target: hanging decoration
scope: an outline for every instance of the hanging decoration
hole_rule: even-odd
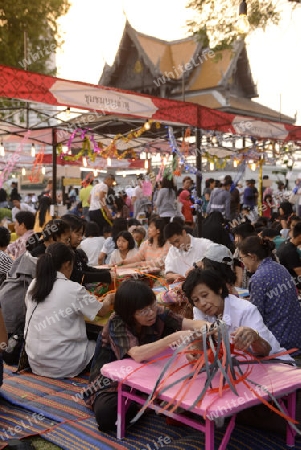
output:
[[[32,171],[28,178],[31,183],[37,183],[40,181],[39,172],[43,165],[44,155],[45,149],[45,145],[42,145],[38,153],[35,157],[35,158]]]
[[[186,157],[189,156],[189,143],[188,139],[191,135],[191,129],[190,127],[186,129],[185,132],[181,146],[181,150],[182,152]]]
[[[190,173],[198,176],[202,179],[202,174],[200,170],[199,170],[193,166],[187,163],[185,158],[182,154],[178,147],[173,131],[173,128],[170,126],[168,126],[168,134],[169,144],[172,149],[173,154],[178,156],[179,160],[179,163],[184,166],[185,170]]]
[[[121,153],[117,150],[117,142],[120,140],[127,143],[134,139],[140,138],[139,137],[150,128],[147,128],[151,125],[152,121],[147,121],[148,125],[144,124],[141,128],[130,132],[125,135],[119,134],[114,137],[109,145],[105,149],[102,143],[96,142],[95,138],[90,129],[84,129],[78,128],[74,130],[69,139],[67,144],[70,154],[71,152],[72,144],[74,139],[79,136],[83,142],[81,150],[75,155],[64,153],[62,144],[57,145],[57,152],[61,158],[67,161],[77,161],[84,156],[94,162],[96,157],[100,156],[105,159],[110,158],[120,159],[129,158],[136,159],[136,152],[130,148]],[[160,127],[160,123],[156,123],[156,128]]]
[[[0,188],[2,188],[4,183],[4,182],[8,180],[9,176],[13,171],[17,164],[20,159],[21,154],[23,150],[24,145],[25,145],[30,133],[29,129],[24,136],[21,143],[18,145],[12,156],[11,156],[7,159],[6,164],[3,170],[1,171],[0,176]]]

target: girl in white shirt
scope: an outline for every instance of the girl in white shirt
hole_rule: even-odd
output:
[[[82,286],[78,283],[70,281],[75,257],[73,250],[61,242],[57,242],[48,247],[45,254],[41,255],[37,263],[36,277],[29,286],[25,301],[27,307],[25,327],[25,345],[30,366],[34,374],[53,378],[74,377],[83,371],[90,362],[93,356],[95,348],[95,341],[88,341],[84,316],[91,320],[97,315],[104,315],[109,312],[111,305],[111,297],[106,298],[102,304]]]
[[[135,247],[135,242],[133,237],[129,231],[123,231],[118,234],[117,238],[116,243],[117,248],[115,249],[111,255],[110,262],[111,265],[115,265],[121,262],[125,261],[126,265],[126,259],[131,258],[136,255],[138,251]]]

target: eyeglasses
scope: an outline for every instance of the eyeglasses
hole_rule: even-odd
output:
[[[137,310],[135,313],[136,315],[141,316],[146,316],[150,314],[152,312],[156,310],[157,306],[156,300],[150,305],[141,310]]]

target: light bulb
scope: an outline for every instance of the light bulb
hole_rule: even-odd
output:
[[[215,168],[214,162],[210,162],[209,167],[212,172]]]
[[[93,171],[95,177],[97,177],[98,173],[98,171],[96,170]]]
[[[166,165],[167,163],[167,159],[165,156],[163,159],[163,165]]]
[[[247,16],[244,14],[240,14],[236,26],[237,31],[238,33],[243,35],[248,34],[248,33],[250,30],[250,25]]]
[[[107,160],[107,167],[111,167],[112,163],[112,161],[110,157],[108,157]]]
[[[151,126],[150,122],[148,121],[144,123],[144,129],[146,130],[150,130]]]
[[[64,154],[68,154],[69,152],[69,147],[67,146],[62,146],[62,151]]]
[[[35,152],[36,154],[35,148],[35,144],[32,144],[31,149],[31,156],[34,157],[35,157]]]
[[[3,156],[1,157],[5,156],[5,150],[3,144],[3,142],[1,142],[0,147],[0,156]]]
[[[83,160],[83,166],[86,167],[87,167],[87,161],[86,157],[83,157],[82,162]]]
[[[65,111],[65,112],[68,118],[70,115],[70,107],[67,107]]]
[[[233,162],[233,167],[236,168],[237,168],[238,164],[238,162],[239,161],[235,160]]]
[[[252,171],[256,171],[256,163],[252,163],[250,166],[250,168]]]
[[[146,159],[144,163],[144,168],[147,169],[148,169],[148,160]]]
[[[211,141],[213,145],[218,143],[218,140],[216,136],[213,136],[211,140]]]
[[[42,174],[45,175],[46,171],[46,169],[44,165],[41,170]]]
[[[26,175],[26,170],[23,166],[22,171],[22,175]]]

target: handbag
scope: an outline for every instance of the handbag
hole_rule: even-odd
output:
[[[32,313],[28,322],[27,329],[24,338],[24,340],[20,354],[18,365],[17,369],[15,373],[18,373],[25,370],[30,369],[29,361],[28,360],[28,356],[25,348],[27,335],[28,333],[29,325],[32,318],[33,314],[36,309],[38,305],[36,305],[32,312]]]

